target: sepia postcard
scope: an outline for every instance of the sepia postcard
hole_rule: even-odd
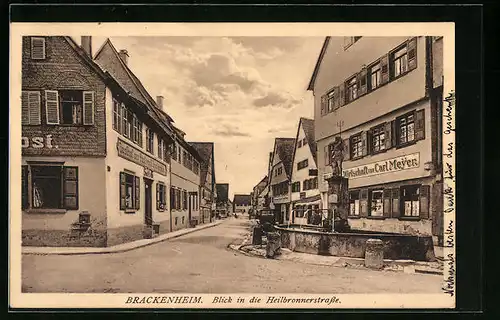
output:
[[[11,308],[82,308],[229,309],[455,308],[455,37],[452,23],[11,23],[10,37],[10,269],[9,298]]]

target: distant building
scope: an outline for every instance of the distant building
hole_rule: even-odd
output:
[[[243,194],[235,194],[233,200],[233,212],[236,213],[248,213],[250,208],[251,208],[251,195]]]
[[[207,223],[211,221],[212,213],[216,209],[215,205],[216,193],[215,183],[214,146],[214,142],[189,142],[197,151],[203,159],[201,163],[200,186],[200,199],[201,197],[200,206],[200,223]]]
[[[263,178],[262,178],[256,186],[254,186],[252,194],[252,209],[255,211],[264,209],[263,208],[263,204],[260,198],[262,193],[264,189],[267,189],[268,181],[268,177],[267,175]]]
[[[317,165],[317,149],[314,134],[314,120],[305,118],[301,118],[299,122],[295,143],[295,147],[293,155],[292,176],[291,181],[291,197],[292,209],[290,212],[290,219],[293,224],[310,224],[313,216],[313,212],[318,212],[321,206],[321,196],[318,188]]]
[[[229,195],[229,184],[227,183],[217,183],[216,186],[216,197],[217,195],[216,204],[216,213],[219,215],[226,215],[229,213],[229,209],[232,210],[232,208],[230,204]]]

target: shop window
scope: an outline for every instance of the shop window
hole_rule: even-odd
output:
[[[292,192],[300,192],[300,182],[293,182],[291,188],[292,188]]]
[[[140,197],[140,181],[138,177],[126,172],[120,172],[120,210],[131,211],[139,209]]]
[[[382,217],[383,215],[383,190],[381,189],[379,190],[371,190],[370,193],[370,205],[369,216],[374,217]]]
[[[382,151],[385,150],[386,146],[385,135],[386,128],[385,124],[383,124],[378,126],[371,129],[371,149],[373,153],[377,153]]]
[[[401,212],[402,216],[407,217],[419,217],[420,213],[420,200],[419,196],[420,186],[418,185],[413,185],[411,186],[407,186],[401,187],[400,195],[400,199],[402,208]]]
[[[346,103],[348,103],[354,101],[358,96],[358,86],[357,77],[354,77],[352,78],[346,82]]]
[[[32,37],[31,40],[31,58],[34,60],[42,60],[46,58],[46,45],[45,38],[41,37]]]
[[[297,163],[297,170],[300,170],[308,167],[308,159],[306,159]]]
[[[370,91],[374,90],[380,86],[381,84],[381,65],[380,61],[378,62],[377,62],[373,65],[369,67],[368,72],[369,77],[368,78],[369,82],[368,83],[368,87]]]
[[[399,146],[411,143],[415,140],[415,124],[414,113],[412,112],[396,119],[397,124],[398,146]]]
[[[22,91],[22,97],[21,101],[22,111],[22,125],[41,125],[41,99],[40,92],[36,91]]]
[[[149,127],[146,131],[147,140],[146,149],[149,153],[154,154],[154,133],[152,129],[150,128]]]
[[[350,149],[351,155],[350,153],[351,158],[358,158],[363,156],[363,146],[361,136],[361,134],[357,134],[350,137]]]
[[[156,185],[156,190],[157,210],[159,211],[164,211],[166,208],[166,186],[162,183],[158,182]]]
[[[78,167],[55,166],[45,165],[33,165],[28,172],[28,167],[23,167],[24,177],[25,179],[22,184],[23,190],[22,192],[24,197],[23,204],[25,208],[29,208],[28,197],[28,188],[31,187],[31,207],[34,209],[70,209],[74,210],[78,209]],[[28,180],[29,171],[31,174],[31,186],[28,185]]]
[[[349,215],[352,216],[359,216],[360,214],[360,192],[358,191],[351,191],[349,194],[349,198],[350,208]]]

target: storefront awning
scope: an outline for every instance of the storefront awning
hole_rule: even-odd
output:
[[[316,202],[321,200],[321,195],[317,194],[319,195],[316,195],[308,197],[294,201],[293,204],[304,204]]]

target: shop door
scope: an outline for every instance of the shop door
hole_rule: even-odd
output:
[[[145,189],[145,224],[148,226],[152,226],[153,222],[152,217],[152,181],[148,179],[144,179]]]

